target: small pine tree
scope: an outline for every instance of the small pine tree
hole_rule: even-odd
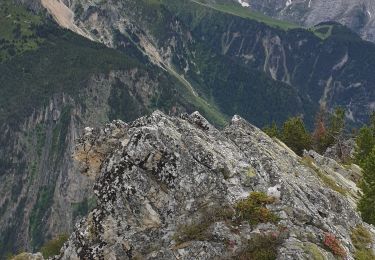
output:
[[[364,126],[366,127],[361,128],[357,136],[356,137],[356,145],[355,160],[358,165],[362,166],[364,162],[371,152],[375,145],[375,140],[374,129],[370,129],[372,128],[370,127]]]
[[[340,139],[342,136],[345,126],[345,111],[343,108],[339,107],[335,109],[334,113],[330,116],[329,120],[328,137],[329,138],[328,142],[332,145],[340,141]]]
[[[289,147],[298,155],[301,156],[303,153],[304,149],[308,150],[312,148],[311,147],[312,141],[311,136],[307,130],[306,129],[302,119],[299,117],[294,117],[289,119],[284,123],[281,136],[282,141]]]
[[[320,109],[316,116],[315,121],[315,128],[312,136],[313,144],[314,148],[317,152],[322,153],[327,149],[327,130],[325,124],[325,111],[324,109]]]
[[[276,123],[274,121],[271,126],[266,126],[263,130],[268,136],[273,137],[279,138],[280,136],[280,131]]]
[[[345,126],[345,111],[343,108],[337,107],[334,112],[329,118],[329,126],[327,130],[326,147],[329,147],[335,144],[336,144],[338,149],[337,153],[339,157],[340,158],[344,157],[343,150],[342,150],[344,134]]]
[[[356,142],[355,161],[356,163],[361,166],[369,155],[372,150],[375,146],[375,112],[373,112],[370,117],[370,119],[369,126],[365,126],[360,129],[358,134],[356,136]]]
[[[358,204],[358,208],[364,221],[371,224],[375,224],[375,209],[374,211],[375,205],[375,149],[374,147],[370,153],[364,161],[362,165],[363,169],[363,177],[360,186],[362,189],[363,194]]]

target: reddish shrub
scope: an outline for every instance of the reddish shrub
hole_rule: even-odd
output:
[[[340,241],[331,233],[326,233],[324,239],[324,245],[328,247],[334,255],[341,257],[346,257],[346,253],[344,249],[341,245]]]

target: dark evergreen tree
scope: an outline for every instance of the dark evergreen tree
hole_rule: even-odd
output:
[[[355,160],[358,165],[363,166],[364,162],[371,152],[375,145],[375,133],[373,128],[371,127],[366,126],[362,128],[361,128],[356,138],[356,147]]]
[[[281,138],[280,137],[280,130],[277,125],[276,122],[273,122],[271,126],[266,126],[263,130],[265,133],[271,137]]]
[[[305,149],[307,150],[311,149],[312,140],[311,137],[310,133],[307,131],[303,121],[300,117],[294,117],[289,119],[284,123],[281,136],[282,141],[298,155],[302,156],[304,148]]]
[[[345,111],[343,108],[339,107],[337,108],[336,108],[334,112],[329,118],[329,123],[328,134],[331,139],[332,144],[333,144],[338,141],[340,140],[338,139],[342,136],[345,126]]]
[[[361,213],[363,220],[371,224],[375,224],[375,147],[363,162],[362,166],[363,168],[363,177],[360,186],[362,189],[363,194],[358,204],[358,208]]]

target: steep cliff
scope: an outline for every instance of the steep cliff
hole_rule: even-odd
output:
[[[94,191],[97,201],[97,207],[78,223],[72,235],[56,259],[260,259],[332,259],[339,257],[352,260],[357,250],[356,230],[362,230],[368,238],[367,249],[373,250],[375,229],[363,222],[354,208],[358,191],[354,183],[344,176],[348,171],[330,159],[324,158],[311,151],[301,159],[279,141],[271,138],[238,116],[233,117],[231,124],[219,132],[197,112],[179,117],[169,117],[158,111],[149,116],[140,118],[128,125],[118,120],[100,129],[87,128],[84,137],[79,140],[75,153],[83,173],[95,178]]]

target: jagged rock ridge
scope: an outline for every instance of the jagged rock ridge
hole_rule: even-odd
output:
[[[74,232],[63,248],[58,259],[211,259],[236,257],[246,246],[249,239],[259,234],[283,234],[277,253],[279,259],[312,259],[317,252],[325,259],[336,258],[323,242],[327,234],[332,234],[340,243],[347,258],[352,260],[355,250],[350,237],[351,229],[363,224],[374,236],[375,230],[363,222],[355,210],[356,191],[347,190],[355,185],[341,174],[336,183],[344,192],[333,191],[323,180],[343,171],[342,167],[311,152],[310,157],[300,158],[279,141],[270,137],[238,116],[233,117],[231,124],[221,131],[214,128],[197,112],[179,117],[169,117],[156,110],[151,116],[141,118],[128,125],[120,121],[115,121],[102,129],[87,128],[85,136],[78,141],[75,155],[80,161],[82,172],[96,179],[94,190],[99,204],[89,215],[78,223]],[[215,208],[232,209],[237,202],[247,197],[251,192],[263,192],[275,198],[266,208],[278,217],[278,222],[251,225],[246,221],[239,222],[225,221],[215,218],[205,227],[204,237],[180,240],[182,229],[205,217],[205,212]],[[341,169],[333,173],[327,170],[330,166]],[[323,169],[317,163],[322,162]]]

